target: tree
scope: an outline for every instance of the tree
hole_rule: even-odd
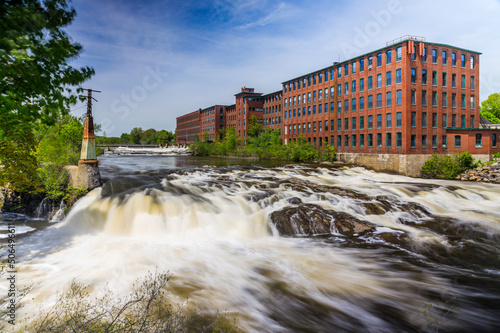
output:
[[[75,10],[68,7],[68,0],[12,0],[0,2],[0,57],[1,61],[0,72],[0,163],[3,167],[0,173],[0,185],[10,182],[19,188],[34,187],[32,179],[36,178],[36,173],[27,176],[26,172],[32,172],[37,169],[35,154],[37,141],[34,137],[33,128],[55,124],[60,117],[68,114],[70,105],[76,104],[78,89],[73,89],[95,74],[91,67],[73,68],[66,63],[77,56],[82,52],[82,46],[72,41],[63,29],[72,22],[76,14]]]
[[[248,137],[253,138],[257,138],[259,134],[263,131],[263,125],[256,119],[255,115],[252,115],[249,120],[248,122],[247,131]]]
[[[481,107],[480,115],[484,118],[496,124],[500,123],[500,93],[495,93],[491,95],[486,100],[482,102]]]
[[[136,127],[132,129],[130,135],[130,139],[133,143],[138,144],[140,144],[142,138],[143,132],[142,128],[138,127]]]
[[[75,9],[69,8],[66,0],[18,0],[16,1],[2,1],[0,5],[0,56],[2,63],[0,70],[0,107],[2,111],[0,122],[0,139],[8,138],[5,128],[14,126],[22,132],[28,130],[38,120],[47,124],[54,124],[60,114],[68,114],[70,106],[76,103],[77,99],[76,92],[72,87],[79,85],[89,78],[95,73],[91,67],[83,67],[77,70],[67,64],[68,60],[76,57],[82,52],[82,46],[71,41],[63,28],[72,22],[76,14]]]

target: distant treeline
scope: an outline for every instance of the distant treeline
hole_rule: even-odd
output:
[[[116,137],[96,136],[96,144],[156,144],[164,146],[167,144],[171,144],[175,143],[176,139],[176,132],[172,132],[165,130],[161,130],[149,129],[144,131],[141,127],[134,127],[130,133],[122,133],[120,137]]]

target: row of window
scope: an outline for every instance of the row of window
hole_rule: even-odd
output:
[[[264,120],[264,124],[265,126],[269,126],[280,125],[281,123],[281,117],[274,117],[272,118],[268,118]]]
[[[281,111],[281,105],[276,105],[278,106],[273,106],[264,108],[264,115],[267,115],[276,113],[280,113]]]
[[[337,147],[342,147],[342,136],[344,139],[344,147],[350,147],[354,148],[358,147],[363,148],[365,145],[365,134],[359,134],[359,143],[358,140],[358,136],[355,134],[351,135],[337,135]],[[385,138],[386,138],[385,145],[386,148],[392,148],[393,140],[392,133],[386,133]],[[402,148],[402,132],[397,132],[395,142],[396,148]],[[366,134],[367,142],[367,147],[371,148],[374,144],[374,137],[372,133]],[[382,147],[382,133],[376,133],[375,140],[376,147]],[[333,143],[335,137],[331,136],[331,142]]]

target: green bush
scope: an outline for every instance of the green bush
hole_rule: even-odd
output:
[[[42,166],[38,168],[38,176],[42,187],[47,196],[53,199],[60,199],[64,196],[67,191],[70,177],[68,172],[64,166],[53,164],[42,164]]]
[[[455,157],[458,163],[460,170],[459,172],[463,172],[467,170],[475,167],[474,160],[473,156],[468,152],[462,152],[464,153],[456,154]]]
[[[433,154],[429,160],[425,162],[421,169],[421,174],[426,178],[454,179],[460,172],[460,168],[457,159],[449,155],[445,155]]]

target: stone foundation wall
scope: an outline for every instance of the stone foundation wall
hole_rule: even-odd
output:
[[[397,154],[375,154],[353,153],[337,153],[337,159],[342,162],[353,163],[375,171],[395,173],[407,176],[416,177],[420,177],[420,170],[422,166],[433,155],[427,154],[413,154],[409,155]],[[490,160],[489,155],[472,155],[476,161],[480,160],[483,162]]]

